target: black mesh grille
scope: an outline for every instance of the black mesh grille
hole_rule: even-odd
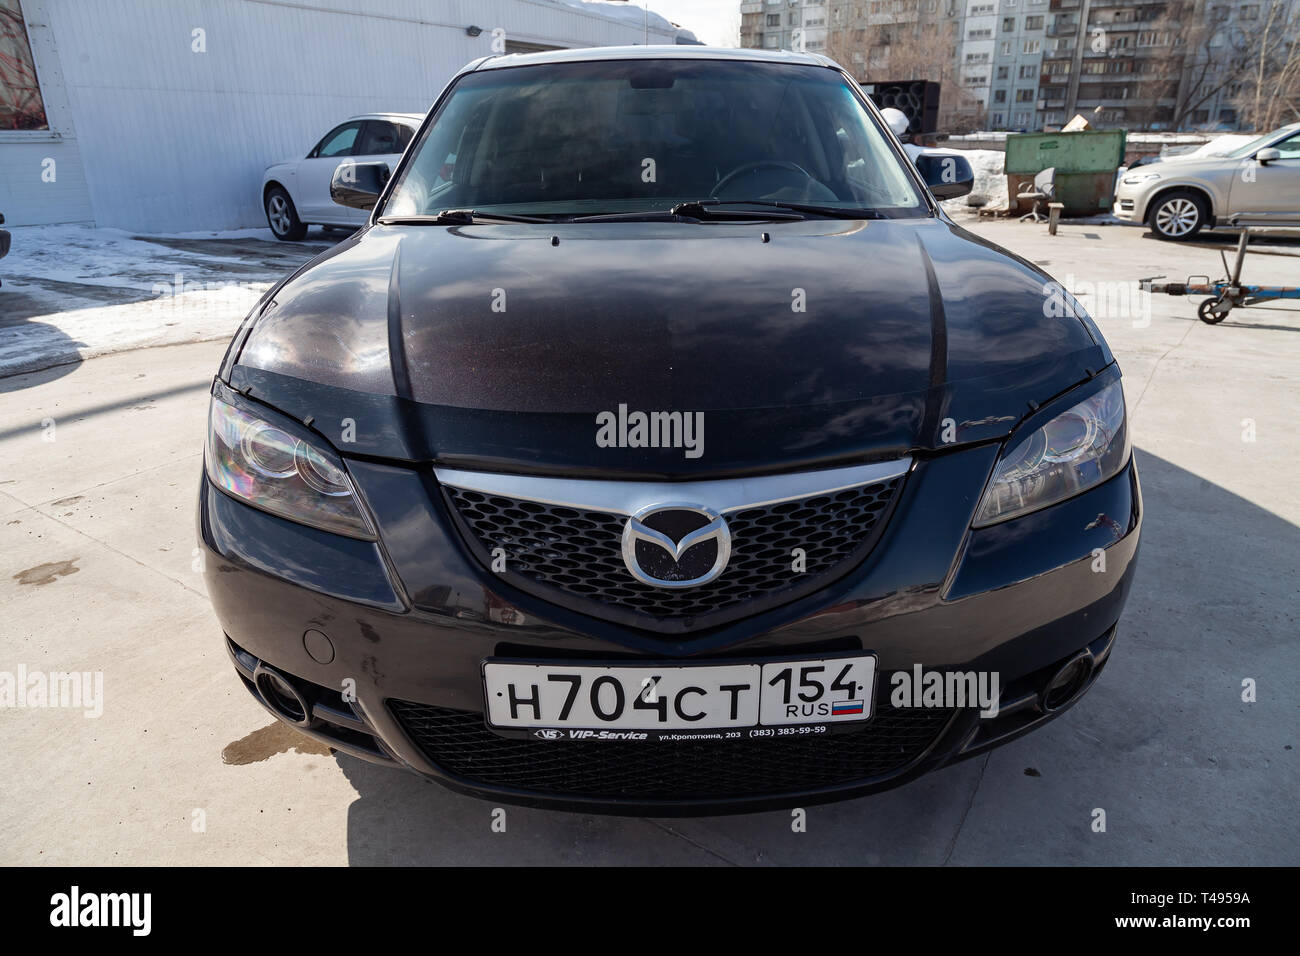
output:
[[[549,741],[498,737],[486,728],[481,714],[393,700],[388,703],[401,725],[431,761],[447,772],[484,785],[550,794],[610,799],[722,799],[795,793],[817,788],[868,781],[901,769],[918,758],[945,727],[953,711],[941,709],[882,710],[859,730],[814,736],[718,741]]]
[[[615,607],[657,619],[693,618],[797,589],[801,592],[827,582],[835,572],[843,573],[864,557],[873,533],[903,479],[896,479],[802,499],[728,513],[726,519],[732,534],[732,552],[727,567],[717,579],[701,586],[678,590],[658,588],[638,582],[626,569],[620,547],[626,517],[448,487],[447,495],[484,552],[504,548],[507,568],[525,580],[556,588],[589,604],[588,612],[599,615],[601,607]],[[792,551],[797,547],[806,553],[806,567],[800,574],[792,571]]]

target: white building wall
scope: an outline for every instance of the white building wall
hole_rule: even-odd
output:
[[[143,232],[199,231],[265,225],[258,192],[262,171],[275,162],[304,155],[329,128],[353,114],[380,110],[425,112],[456,69],[491,50],[493,28],[502,28],[510,40],[571,47],[642,43],[648,38],[642,26],[550,0],[92,0],[26,0],[44,8],[58,52],[95,224]],[[675,33],[650,21],[649,43],[674,43]],[[11,194],[26,194],[25,180],[7,180]],[[465,34],[471,24],[483,29],[477,38]]]
[[[66,93],[59,53],[47,20],[44,0],[23,0],[22,4],[34,64],[42,91],[49,130],[0,130],[0,210],[9,225],[40,223],[91,222],[93,218],[91,202],[82,164],[73,116]]]

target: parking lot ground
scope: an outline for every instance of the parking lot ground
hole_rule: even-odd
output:
[[[0,707],[0,863],[105,864],[994,864],[1295,864],[1300,858],[1300,832],[1295,825],[1300,654],[1297,626],[1300,514],[1295,468],[1300,461],[1300,314],[1279,309],[1246,309],[1213,328],[1195,319],[1195,300],[1155,297],[1149,310],[1101,310],[1116,283],[1151,275],[1218,274],[1218,237],[1186,246],[1157,242],[1136,228],[1066,223],[1055,238],[1043,226],[992,221],[971,230],[1046,268],[1093,309],[1122,366],[1147,510],[1140,567],[1112,660],[1096,687],[1071,711],[1033,735],[885,794],[808,810],[806,832],[792,832],[789,812],[655,821],[508,808],[506,833],[492,831],[492,806],[416,778],[330,752],[274,721],[250,699],[233,672],[193,561],[194,513],[209,382],[242,312],[223,313],[220,340],[139,346],[0,380],[0,672],[88,671],[103,674],[102,712],[33,707]],[[1295,283],[1300,276],[1300,243],[1277,242],[1247,263],[1249,281]],[[212,239],[177,253],[239,262],[249,254]],[[139,285],[169,280],[166,265],[138,276]],[[1243,701],[1243,680],[1257,683],[1257,700]],[[15,326],[0,324],[0,350]],[[45,311],[56,328],[67,316]]]

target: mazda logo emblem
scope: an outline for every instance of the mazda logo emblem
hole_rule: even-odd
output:
[[[699,586],[717,578],[727,566],[731,551],[731,535],[725,519],[718,513],[706,507],[688,504],[657,504],[642,509],[627,519],[622,536],[622,553],[625,565],[634,578],[648,585],[664,588],[683,588]]]

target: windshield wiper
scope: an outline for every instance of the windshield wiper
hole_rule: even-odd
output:
[[[616,213],[582,215],[565,221],[573,223],[649,221],[669,221],[698,223],[704,220],[718,218],[697,203],[688,202],[678,204],[668,209],[647,210]],[[795,221],[805,219],[803,215],[741,210],[729,210],[721,214],[729,219],[743,221]]]
[[[752,205],[788,210],[796,212],[842,219],[884,219],[889,218],[876,210],[855,208],[844,208],[794,202],[763,200],[725,200],[708,198],[680,203],[671,208],[671,212],[681,215],[700,216],[708,216],[711,208],[719,206]]]
[[[442,210],[434,215],[414,215],[408,216],[380,217],[377,221],[382,224],[409,225],[431,224],[440,225],[468,225],[480,222],[494,222],[545,223],[556,221],[550,218],[499,213],[483,212],[467,209]]]

